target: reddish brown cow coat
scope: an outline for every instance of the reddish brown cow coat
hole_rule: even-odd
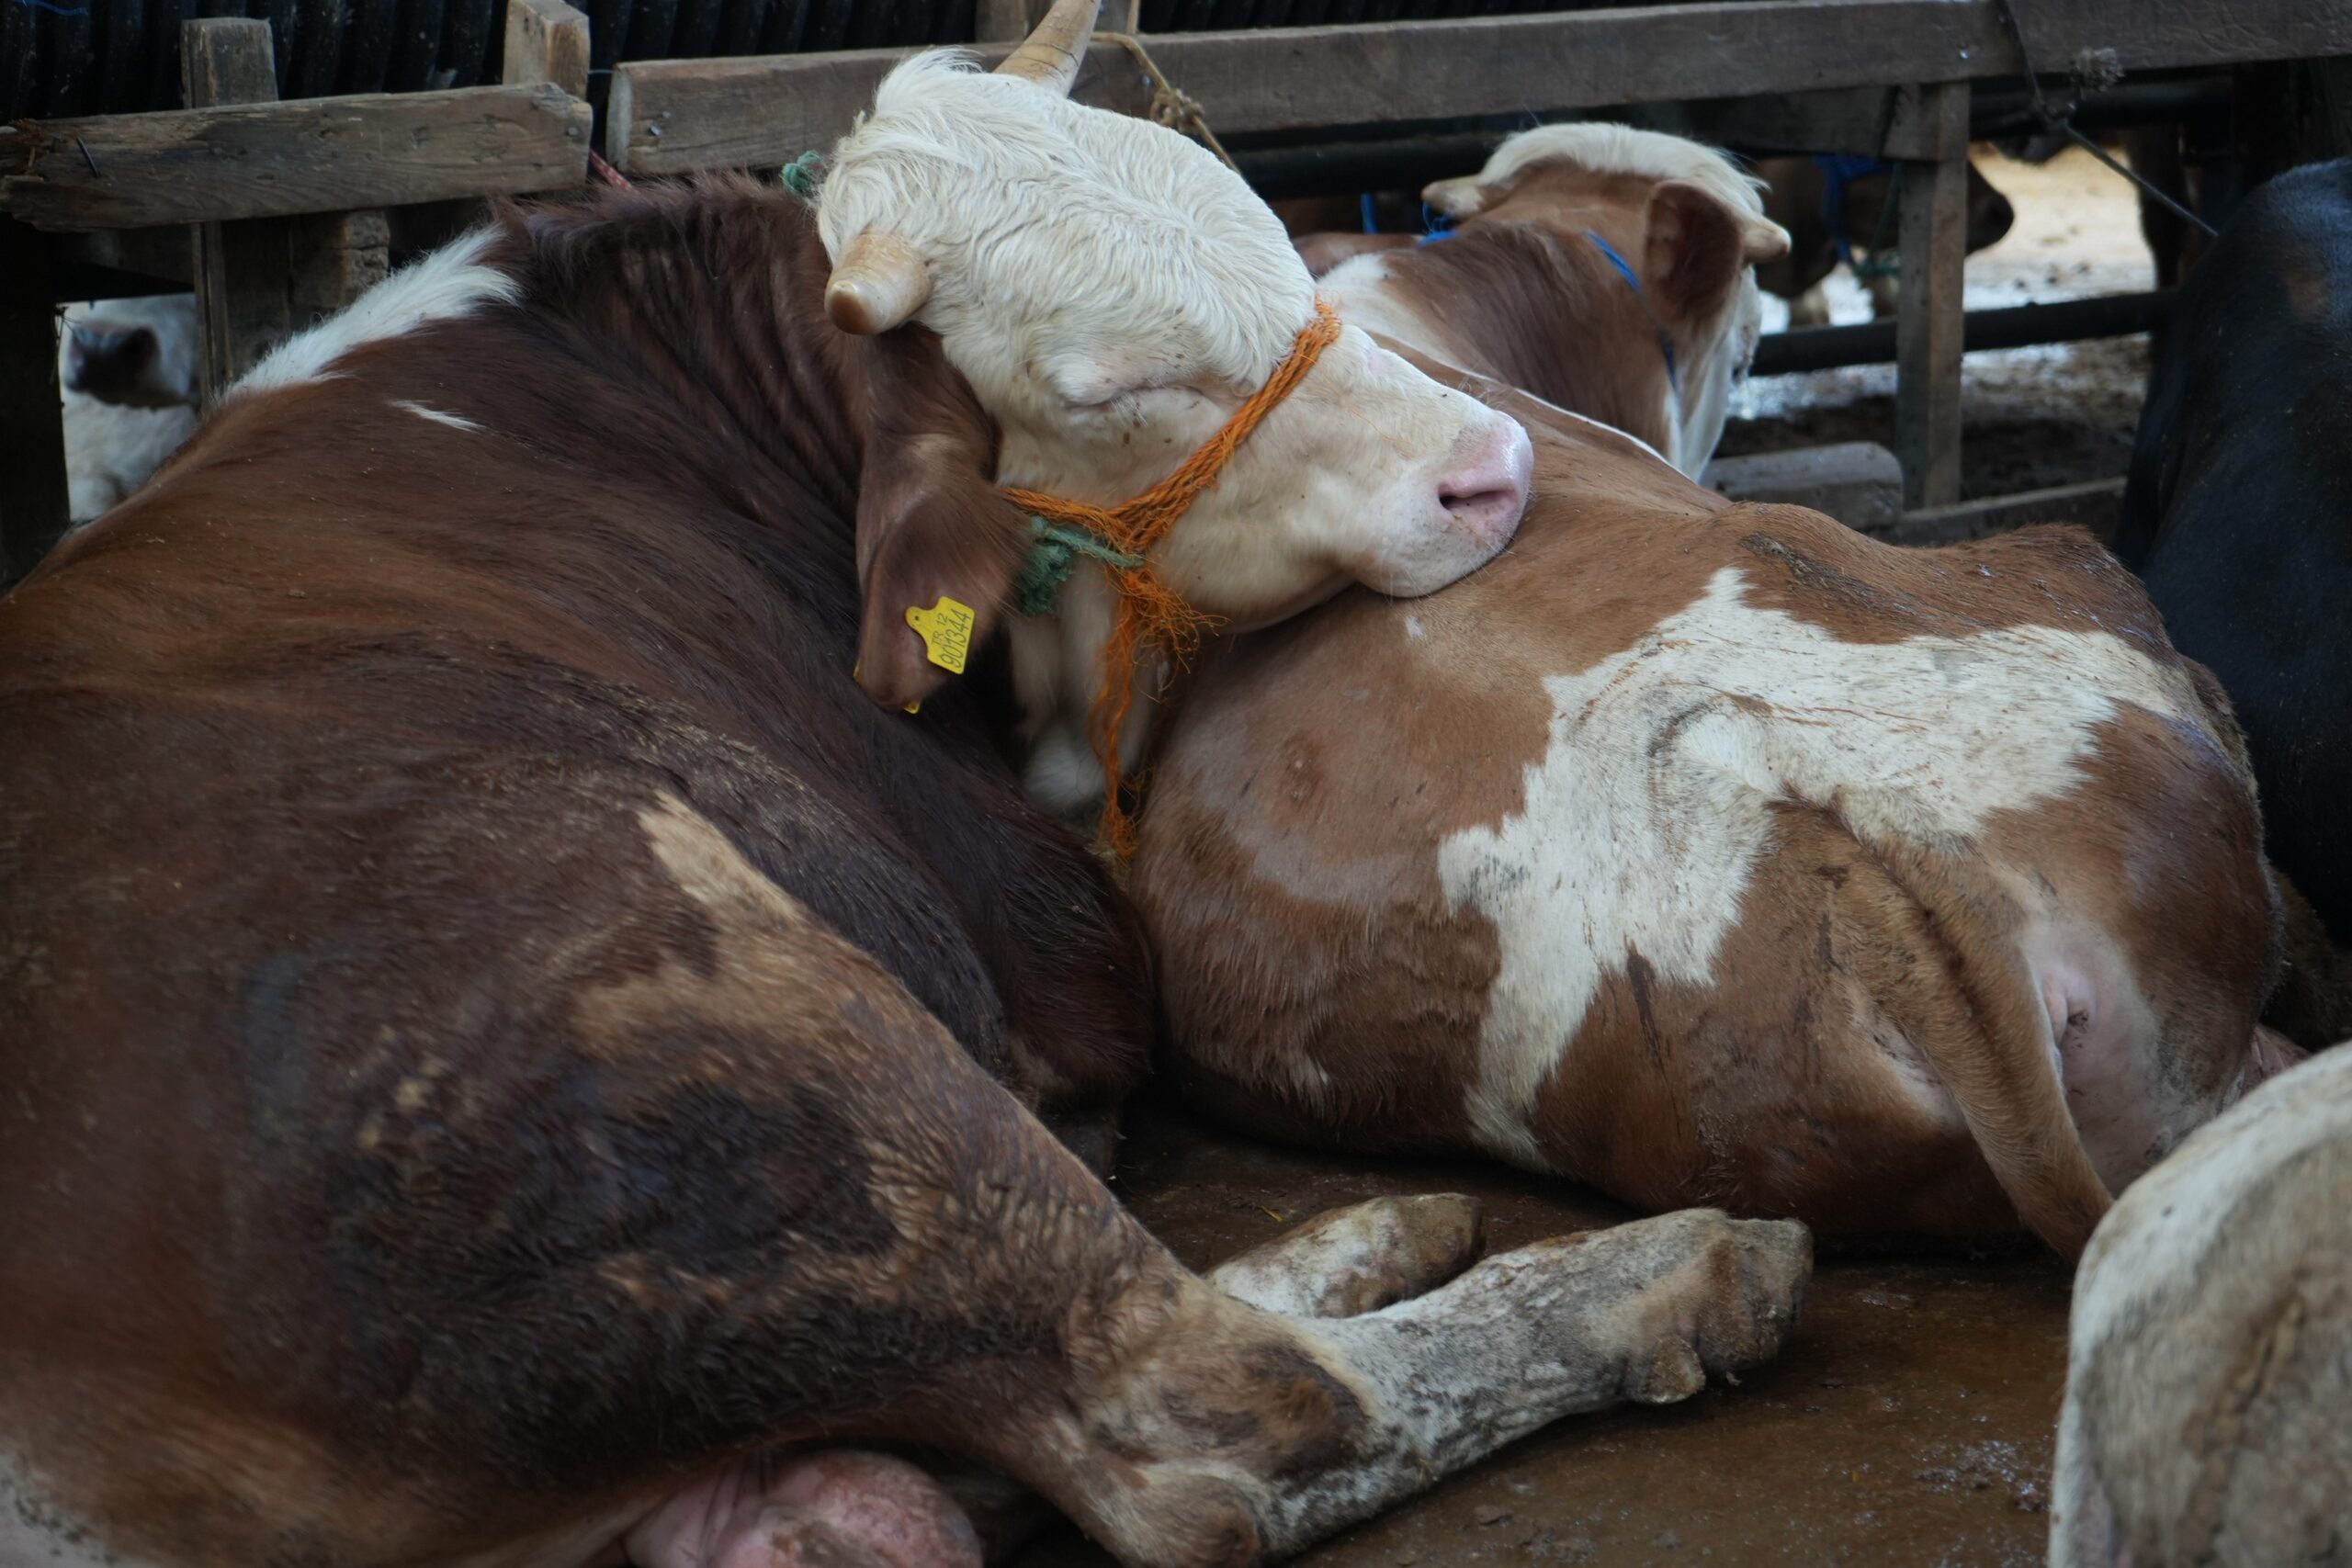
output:
[[[2075,1252],[2119,1186],[2239,1091],[2276,956],[2256,809],[2228,706],[2203,671],[2173,653],[2137,584],[2083,534],[2042,529],[1933,553],[1889,549],[1802,510],[1729,505],[1611,432],[1496,390],[1537,436],[1537,498],[1511,551],[1444,593],[1405,604],[1353,593],[1314,615],[1239,642],[1202,671],[1162,750],[1132,886],[1159,951],[1170,1051],[1195,1099],[1243,1125],[1302,1141],[1372,1149],[1477,1150],[1589,1180],[1646,1206],[1705,1201],[1846,1230],[1990,1231],[2024,1220],[2061,1251]]]

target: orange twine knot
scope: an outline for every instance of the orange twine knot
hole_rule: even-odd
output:
[[[1088,717],[1091,738],[1104,766],[1106,799],[1098,831],[1120,861],[1134,855],[1136,831],[1123,804],[1119,736],[1131,706],[1138,658],[1146,645],[1162,648],[1180,664],[1189,660],[1212,617],[1194,609],[1159,577],[1148,557],[1168,530],[1219,477],[1225,466],[1271,411],[1296,387],[1340,333],[1337,311],[1318,299],[1314,319],[1298,332],[1286,356],[1261,388],[1169,477],[1144,492],[1111,509],[1014,488],[1004,492],[1016,505],[1050,522],[1089,530],[1139,563],[1130,569],[1104,565],[1119,600],[1114,633],[1104,651],[1102,681]]]

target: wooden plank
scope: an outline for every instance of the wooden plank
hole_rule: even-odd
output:
[[[590,60],[588,18],[582,12],[560,0],[507,0],[503,79],[509,85],[550,83],[577,98],[586,99]]]
[[[1149,45],[1161,68],[1195,97],[1220,135],[1510,112],[1546,113],[1634,104],[2015,74],[2016,56],[1989,0],[1720,0],[1716,3],[1351,26],[1155,35]],[[723,61],[628,62],[615,69],[607,154],[629,173],[662,174],[707,166],[776,166],[838,138],[905,51],[865,51]],[[2111,49],[2126,70],[2352,53],[2352,0],[2176,0],[2120,14],[2112,0],[2031,0],[2027,27],[2038,63],[2058,70],[2084,48]],[[1134,113],[1148,102],[1136,71],[1112,45],[1096,45],[1077,92],[1083,100]],[[978,50],[988,63],[1002,56],[1001,44]]]
[[[0,218],[0,274],[8,283],[0,292],[0,471],[8,477],[0,486],[0,592],[27,573],[64,531],[69,510],[50,239],[21,224]]]
[[[2066,522],[2085,527],[2104,543],[2110,542],[2120,523],[2126,479],[2112,478],[1905,512],[1884,536],[1891,543],[1910,546],[1936,546],[1984,537],[2011,528],[2041,523]]]
[[[1653,106],[1628,106],[1625,117],[1633,124],[1753,152],[1880,154],[1893,110],[1891,87],[1869,86],[1747,96]]]
[[[1927,141],[1953,149],[1939,162],[1904,162],[1898,209],[1900,285],[1897,310],[1896,453],[1904,468],[1906,505],[1915,508],[1946,504],[1959,500],[1962,423],[1962,361],[1964,341],[1963,263],[1965,254],[1968,88],[1962,82],[1904,90],[1920,99],[1911,113]]]
[[[43,229],[89,230],[326,211],[577,186],[583,180],[591,117],[588,104],[550,84],[410,94],[386,94],[28,123],[0,141],[0,208]]]
[[[193,284],[197,305],[198,354],[198,382],[200,400],[208,407],[292,330],[286,283],[289,264],[288,231],[282,220],[264,219],[200,223],[193,228]],[[271,27],[265,21],[238,18],[206,18],[183,24],[182,82],[185,100],[192,108],[277,100]]]

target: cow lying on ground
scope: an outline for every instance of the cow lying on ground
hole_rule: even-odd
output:
[[[71,518],[78,523],[100,515],[139,487],[195,428],[197,344],[193,296],[176,295],[116,300],[68,310],[59,348]]]
[[[1491,388],[1537,435],[1535,498],[1511,550],[1446,592],[1413,604],[1357,593],[1206,660],[1163,739],[1131,886],[1158,953],[1169,1052],[1194,1102],[1246,1130],[1360,1150],[1480,1151],[1659,1208],[1700,1201],[1847,1231],[1989,1232],[2024,1224],[2071,1256],[2122,1185],[2257,1077],[2255,1018],[2274,976],[2273,903],[2253,790],[2225,699],[2200,669],[2174,652],[2135,582],[2080,532],[2042,528],[1936,552],[1892,549],[1799,509],[1728,504],[1619,434]]]
[[[2352,936],[2352,626],[2345,617],[2346,589],[2352,584],[2351,411],[2342,394],[2345,364],[2352,355],[2352,160],[2297,169],[2255,192],[2207,251],[2181,293],[2139,429],[2115,550],[2142,575],[2176,645],[2213,670],[2237,712],[2262,799],[2269,855],[2319,918],[2298,931],[2274,1021],[2311,1046],[2352,1033],[2352,984],[2342,951]]]
[[[1896,253],[1899,231],[1893,205],[1897,194],[1894,165],[1875,158],[1827,157],[1779,157],[1759,160],[1755,172],[1766,184],[1765,212],[1791,236],[1786,254],[1758,266],[1758,282],[1766,290],[1791,302],[1791,326],[1823,325],[1830,320],[1820,285],[1842,261],[1854,267],[1871,297],[1875,315],[1892,314],[1900,280],[1887,266]],[[2012,227],[2016,212],[2007,198],[1982,175],[1972,159],[1966,170],[1965,250],[1972,254],[2000,241]]]
[[[2051,1520],[2052,1568],[2209,1563],[2259,1565],[2341,1562],[2352,1534],[2352,1050],[2337,1048],[2269,1081],[2187,1143],[2124,1195],[2093,1236],[2075,1284],[2066,1395],[2060,1421]]]
[[[1322,291],[1350,321],[1450,364],[1479,367],[1526,391],[1640,437],[1687,474],[1702,469],[1719,441],[1732,390],[1751,362],[1761,319],[1751,268],[1784,252],[1788,237],[1764,217],[1755,186],[1718,153],[1681,138],[1599,122],[1545,126],[1510,138],[1478,175],[1430,185],[1423,198],[1458,224],[1437,243],[1371,246],[1326,271]]]
[[[732,1568],[972,1562],[974,1526],[921,1470],[839,1445],[922,1443],[1029,1483],[1133,1563],[1231,1562],[1294,1550],[1566,1411],[1679,1395],[1776,1348],[1805,1278],[1803,1231],[1693,1213],[1464,1264],[1476,1237],[1461,1205],[1376,1204],[1204,1282],[1177,1266],[1033,1113],[1077,1126],[1136,1081],[1150,1026],[1136,926],[1095,861],[1022,797],[979,693],[908,654],[907,611],[958,597],[985,638],[1029,538],[1001,479],[1113,499],[1198,444],[1296,348],[1310,290],[1279,229],[1214,160],[1170,132],[1063,101],[1087,6],[1062,6],[997,78],[924,58],[899,68],[838,155],[819,210],[735,181],[514,216],[412,268],[264,364],[144,492],[61,547],[0,609],[0,1072],[9,1084],[0,1203],[0,1560],[78,1564],[438,1563]],[[1507,420],[1349,332],[1340,333],[1166,541],[1185,592],[1238,619],[1356,579],[1424,590],[1493,553],[1520,507],[1492,471],[1525,444]],[[922,192],[985,192],[946,211]],[[1107,265],[1146,243],[1155,268]]]

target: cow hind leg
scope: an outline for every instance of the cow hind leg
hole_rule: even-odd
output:
[[[1428,1294],[1352,1318],[1317,1319],[1267,1314],[1187,1276],[1171,1276],[1111,1314],[1101,1367],[1067,1407],[1008,1433],[1015,1448],[1002,1457],[1131,1565],[1240,1562],[1289,1553],[1386,1506],[1560,1416],[1633,1401],[1666,1404],[1697,1393],[1709,1375],[1738,1371],[1775,1354],[1799,1310],[1811,1267],[1809,1235],[1791,1222],[1736,1222],[1714,1211],[1688,1211],[1495,1256]]]
[[[662,1568],[663,1551],[717,1568],[790,1568],[826,1551],[865,1567],[957,1560],[969,1527],[938,1483],[875,1457],[808,1452],[816,1445],[922,1445],[969,1459],[1035,1488],[1130,1564],[1226,1563],[1285,1553],[1375,1512],[1556,1417],[1627,1400],[1669,1401],[1775,1353],[1800,1305],[1811,1258],[1803,1227],[1688,1212],[1493,1257],[1426,1293],[1351,1318],[1282,1315],[1234,1298],[1177,1263],[1041,1123],[984,1074],[885,972],[808,915],[689,811],[671,803],[639,819],[672,882],[705,916],[692,962],[638,970],[573,1010],[586,1057],[569,1092],[591,1120],[569,1141],[608,1151],[628,1179],[560,1187],[591,1213],[532,1211],[543,1232],[626,1244],[580,1254],[587,1274],[543,1280],[562,1310],[501,1310],[479,1362],[571,1395],[498,1403],[542,1411],[553,1424],[526,1437],[549,1461],[584,1427],[639,1444],[624,1542]],[[1476,1249],[1475,1217],[1459,1200],[1369,1205],[1302,1232],[1292,1251],[1383,1258],[1353,1302],[1410,1294]],[[834,1469],[736,1477],[698,1498],[695,1488],[763,1447]],[[580,1410],[581,1367],[595,1367],[605,1408]]]

